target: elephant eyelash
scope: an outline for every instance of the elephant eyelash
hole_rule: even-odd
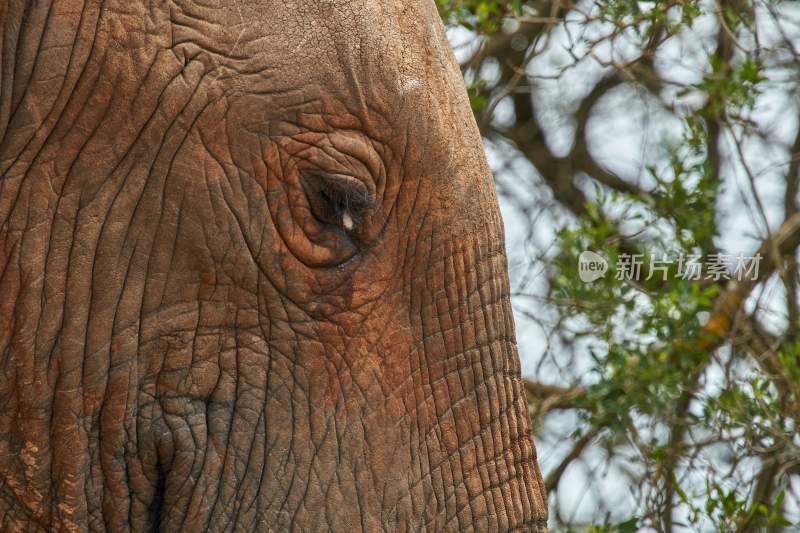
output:
[[[348,190],[334,187],[324,186],[320,192],[338,214],[346,212],[352,212],[356,213],[361,212],[367,209],[372,205],[367,192]]]
[[[362,220],[365,213],[373,207],[374,202],[366,185],[360,180],[351,176],[318,172],[303,175],[302,183],[308,197],[312,212],[316,218],[325,223],[343,227],[347,231],[353,230]]]

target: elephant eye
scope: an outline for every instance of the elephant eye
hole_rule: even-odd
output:
[[[340,227],[349,232],[354,230],[362,221],[365,214],[373,205],[367,186],[360,180],[351,176],[321,172],[311,172],[303,174],[302,185],[308,198],[312,215],[319,221],[323,223]]]

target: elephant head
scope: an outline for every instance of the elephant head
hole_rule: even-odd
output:
[[[501,221],[488,167],[460,74],[432,0],[369,0],[170,2],[67,0],[36,2],[3,0],[0,11],[0,529],[4,531],[545,531],[546,500],[531,438],[515,343]]]

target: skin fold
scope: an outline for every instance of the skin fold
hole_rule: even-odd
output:
[[[0,531],[546,531],[546,498],[532,443],[514,337],[502,224],[490,174],[460,75],[432,0],[374,0],[175,2],[1,0],[0,13]]]

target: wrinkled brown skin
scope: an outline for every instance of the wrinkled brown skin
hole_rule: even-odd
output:
[[[0,531],[545,531],[546,503],[526,413],[509,299],[502,224],[482,146],[457,68],[432,0],[361,0],[197,2],[32,2],[5,0],[0,4],[2,70],[0,80]],[[312,214],[300,177],[318,171],[345,175],[364,183],[374,201],[349,232]]]

